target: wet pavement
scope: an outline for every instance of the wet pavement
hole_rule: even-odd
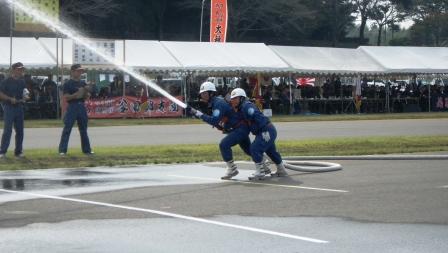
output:
[[[216,182],[223,172],[222,168],[206,166],[199,164],[191,164],[189,165],[162,165],[127,167],[128,168],[112,167],[80,168],[74,169],[59,169],[15,171],[0,172],[0,179],[3,189],[23,191],[30,191],[60,196],[91,193],[126,189],[133,188],[155,186],[165,186],[181,184],[202,184],[205,180],[199,180],[192,178],[177,176],[175,175],[191,175],[191,171],[202,177],[211,179],[205,181]],[[0,203],[4,202],[21,200],[33,198],[28,196],[7,194],[0,192]],[[245,179],[249,176],[250,172],[242,170],[237,178]]]
[[[346,253],[375,252],[447,252],[448,248],[446,240],[448,233],[446,226],[428,225],[382,224],[361,223],[334,218],[277,218],[221,216],[212,219],[222,222],[252,226],[255,224],[259,227],[298,234],[305,233],[327,239],[331,243],[323,244],[317,244],[243,231],[236,232],[231,229],[216,227],[179,220],[158,218],[150,219],[102,220],[79,220],[53,224],[33,224],[26,227],[10,229],[0,229],[0,246],[3,252],[27,253],[32,252],[136,252],[214,252],[218,253],[237,252],[342,252]]]
[[[239,164],[240,172],[235,181],[223,181],[219,179],[225,169],[222,163],[210,164],[153,165],[124,168],[112,168],[58,169],[0,172],[0,252],[281,252],[448,252],[448,187],[448,169],[445,161],[338,161],[345,167],[342,171],[327,173],[302,173],[290,171],[290,177],[268,179],[261,182],[248,182],[247,178],[251,173],[252,164]]]

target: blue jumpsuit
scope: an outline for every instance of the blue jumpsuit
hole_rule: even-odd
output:
[[[69,139],[72,128],[75,121],[77,121],[81,139],[81,144],[82,152],[87,154],[91,152],[91,148],[87,132],[88,118],[87,112],[84,103],[84,99],[73,99],[68,101],[68,105],[66,113],[64,117],[64,126],[59,146],[59,153],[66,153],[67,151]],[[64,84],[63,91],[64,94],[73,94],[77,92],[79,88],[83,87],[87,84],[81,81],[69,80]]]
[[[200,117],[203,121],[219,129],[222,129],[227,134],[220,142],[219,146],[222,157],[225,162],[233,161],[233,156],[231,147],[238,144],[247,155],[251,156],[250,147],[249,129],[246,122],[245,122],[241,113],[235,112],[231,106],[221,97],[213,97],[209,103],[209,105],[212,109],[212,114],[211,116],[204,114]]]
[[[8,101],[2,103],[4,114],[4,129],[1,141],[0,154],[5,154],[9,146],[12,133],[13,126],[15,130],[15,149],[14,154],[19,155],[23,152],[24,126],[24,112],[23,103],[12,104]],[[25,83],[23,79],[8,78],[3,81],[0,85],[0,91],[9,97],[13,97],[17,100],[23,100],[23,91],[25,88]]]
[[[255,136],[255,139],[250,146],[250,150],[252,158],[255,163],[261,163],[263,159],[263,153],[266,153],[272,160],[276,164],[280,164],[282,160],[281,156],[276,149],[275,140],[277,136],[277,132],[274,126],[267,117],[263,115],[261,111],[252,103],[248,101],[244,101],[240,106],[240,110],[243,114],[245,120],[248,122],[250,130]]]

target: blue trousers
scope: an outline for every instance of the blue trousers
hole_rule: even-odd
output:
[[[249,132],[247,129],[241,128],[237,128],[231,132],[226,135],[221,141],[219,145],[220,150],[222,157],[225,162],[232,161],[233,159],[233,155],[231,147],[232,147],[238,144],[241,148],[247,155],[251,156],[250,149],[250,143]]]
[[[271,123],[259,133],[256,136],[250,147],[251,154],[252,158],[255,163],[261,163],[263,159],[263,153],[267,154],[275,164],[281,164],[282,160],[281,156],[276,149],[275,142],[277,136],[277,132],[275,128]],[[267,142],[266,139],[270,139]]]
[[[87,112],[83,102],[77,102],[75,103],[69,103],[66,113],[64,117],[64,126],[59,146],[59,153],[66,153],[68,146],[69,138],[75,121],[77,121],[78,128],[80,133],[81,141],[81,147],[83,153],[91,153],[91,148],[87,132],[88,118]]]
[[[4,116],[4,127],[1,142],[0,153],[5,154],[9,146],[12,133],[12,129],[14,126],[15,134],[15,152],[14,150],[15,155],[20,155],[23,151],[24,127],[24,113],[23,106],[19,105],[14,106],[7,104],[3,104]]]

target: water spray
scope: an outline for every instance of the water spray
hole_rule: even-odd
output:
[[[122,65],[116,64],[113,59],[92,45],[94,45],[94,43],[73,28],[62,22],[56,22],[41,12],[31,6],[19,1],[9,0],[0,0],[6,2],[11,9],[17,8],[31,16],[36,20],[45,25],[52,30],[60,33],[70,38],[77,43],[96,53],[101,58],[117,67],[120,70],[132,76],[149,87],[154,89],[159,93],[178,105],[183,108],[188,107],[185,103],[179,100],[148,79],[144,76]],[[327,163],[318,163],[318,164],[309,162],[305,163],[297,161],[284,159],[286,168],[294,170],[303,171],[319,172],[339,170],[343,168],[339,164]]]
[[[100,57],[111,64],[115,66],[120,70],[132,76],[139,81],[143,83],[149,87],[155,90],[163,96],[175,103],[182,108],[186,108],[188,106],[186,104],[170,94],[164,90],[156,84],[144,76],[122,65],[115,64],[115,59],[110,57],[93,46],[92,41],[84,36],[73,28],[64,23],[60,22],[56,22],[32,6],[23,3],[23,2],[12,0],[0,0],[6,2],[11,9],[15,8],[20,10],[26,13],[31,16],[36,20],[45,25],[52,30],[63,34],[77,43],[82,45],[88,49],[96,53]]]

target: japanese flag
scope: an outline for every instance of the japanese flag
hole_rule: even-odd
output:
[[[297,85],[298,86],[314,86],[315,82],[315,78],[310,78],[304,77],[302,78],[298,78],[296,79]]]

